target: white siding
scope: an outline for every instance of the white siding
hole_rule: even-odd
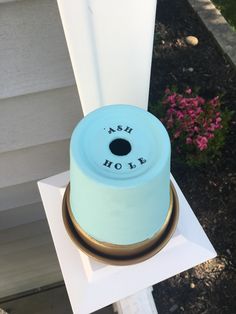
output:
[[[0,214],[2,210],[3,211],[17,207],[17,208],[28,204],[32,204],[36,202],[40,202],[41,200],[40,196],[38,192],[37,182],[35,181],[31,181],[33,182],[28,182],[16,185],[13,185],[3,188],[0,189],[0,201],[1,199],[0,208]]]
[[[60,172],[65,171],[69,169],[69,140],[63,140],[65,141],[52,142],[54,143],[40,145],[25,149],[0,154],[0,188],[19,184],[24,183],[42,178],[47,177]]]
[[[69,166],[68,161],[68,145],[64,142],[70,138],[73,129],[82,116],[82,112],[76,87],[72,86],[59,89],[16,97],[0,100],[0,170],[1,174],[0,179],[0,211],[35,203],[41,201],[36,183],[37,180],[63,170],[67,170]]]
[[[0,4],[3,3],[11,2],[18,1],[22,1],[20,0],[0,0]]]
[[[0,4],[0,81],[0,98],[4,98],[57,88],[72,85],[74,84],[74,78],[69,56],[60,19],[57,6],[56,0],[23,0],[8,3]]]
[[[33,289],[63,280],[60,270],[55,251],[51,237],[46,221],[39,221],[29,224],[20,226],[6,230],[0,231],[0,279],[0,298],[32,289]]]
[[[40,201],[39,203],[35,203],[11,209],[10,210],[0,211],[0,231],[21,225],[27,224],[38,220],[46,219],[46,218],[42,203]]]
[[[14,1],[0,0],[0,149],[0,298],[63,280],[61,274],[36,183],[40,179],[69,169],[69,138],[74,127],[82,117],[82,111],[59,15],[56,0],[26,0]]]
[[[70,138],[73,129],[82,116],[82,112],[76,87],[72,86],[54,90],[22,96],[0,100],[0,153],[7,152],[20,149]]]
[[[17,221],[21,224],[43,217],[36,209],[40,198],[36,184],[37,180],[68,169],[69,165],[68,159],[68,140],[74,127],[83,115],[77,90],[75,84],[69,56],[59,15],[56,0],[22,0],[9,3],[0,2],[0,136],[0,209],[8,227],[15,225]],[[18,213],[22,211],[22,217]]]

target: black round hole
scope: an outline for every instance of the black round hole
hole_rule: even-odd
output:
[[[127,140],[119,138],[114,140],[110,143],[109,147],[111,151],[114,155],[123,156],[128,154],[131,150],[131,145]]]

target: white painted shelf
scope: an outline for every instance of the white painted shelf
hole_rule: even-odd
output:
[[[117,302],[135,293],[134,302],[129,298],[126,305],[134,303],[139,304],[136,293],[207,260],[216,256],[215,251],[177,184],[172,177],[172,180],[179,198],[180,213],[177,227],[173,236],[166,246],[157,254],[151,258],[141,263],[128,266],[117,266],[107,265],[90,258],[76,247],[68,235],[63,222],[62,213],[62,202],[65,189],[69,181],[69,171],[39,182],[39,187],[48,221],[57,253],[70,301],[74,314],[85,314],[90,313],[109,304]],[[136,312],[132,311],[128,311],[123,313],[143,313],[138,308]]]

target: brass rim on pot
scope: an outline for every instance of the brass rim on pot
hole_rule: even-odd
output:
[[[179,206],[178,197],[175,188],[171,182],[172,209],[168,211],[167,219],[161,231],[158,232],[152,239],[148,240],[138,243],[138,247],[133,247],[131,251],[127,246],[122,246],[121,251],[119,246],[115,245],[117,250],[114,250],[114,244],[107,247],[107,243],[100,242],[98,246],[94,244],[94,239],[92,239],[92,242],[80,232],[75,227],[70,215],[70,210],[68,206],[69,184],[64,194],[62,210],[64,224],[68,234],[77,247],[89,256],[94,258],[99,261],[109,264],[118,265],[129,265],[141,262],[153,256],[163,248],[167,243],[170,239],[174,232],[178,221],[179,213]]]

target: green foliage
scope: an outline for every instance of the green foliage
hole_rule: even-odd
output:
[[[231,26],[236,30],[236,0],[213,0],[213,2],[219,10],[220,10],[222,14]]]

